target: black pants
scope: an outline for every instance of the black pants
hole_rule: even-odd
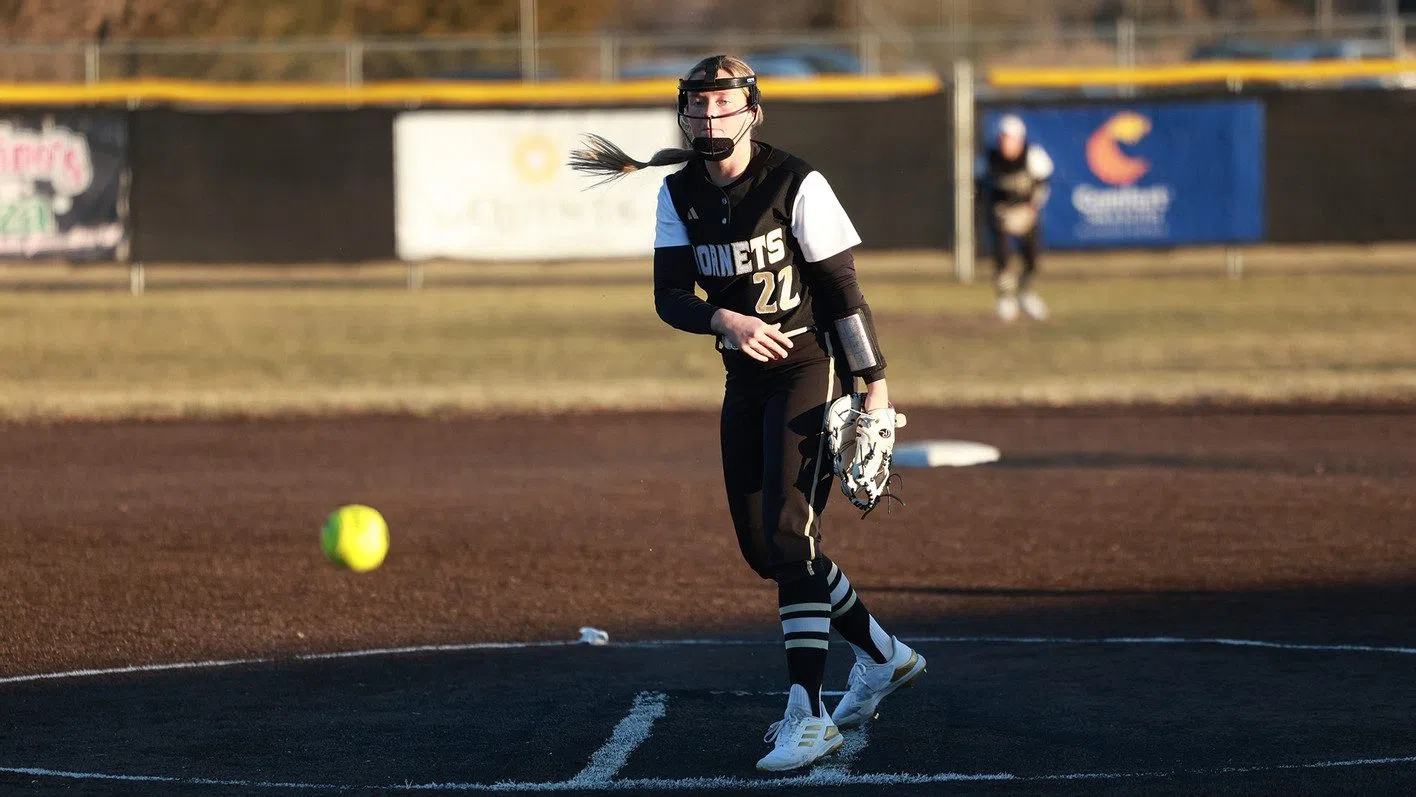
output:
[[[1034,225],[1030,232],[1022,236],[1017,236],[1022,263],[1022,268],[1016,286],[1016,293],[1025,292],[1035,274],[1039,257],[1041,233],[1040,223]],[[991,212],[989,227],[992,239],[995,268],[995,283],[999,282],[1006,272],[1011,251],[1011,242],[1013,237],[1004,232],[997,223],[993,221]]]
[[[820,519],[833,485],[833,472],[823,430],[826,404],[852,389],[855,380],[837,362],[828,358],[764,369],[745,369],[728,373],[721,419],[721,442],[725,483],[730,511],[743,556],[756,573],[769,580],[780,566],[813,559],[820,554]]]

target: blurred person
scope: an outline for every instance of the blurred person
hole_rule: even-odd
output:
[[[984,216],[992,243],[995,263],[996,311],[1000,319],[1008,323],[1016,319],[1020,310],[1032,319],[1044,320],[1049,316],[1046,304],[1033,288],[1041,246],[1041,211],[1047,200],[1053,167],[1052,159],[1040,145],[1029,140],[1024,122],[1016,115],[1007,115],[1000,120],[994,146],[988,148],[979,162],[980,199],[986,210]],[[1013,240],[1018,241],[1021,263],[1021,271],[1015,277],[1008,269]]]
[[[824,429],[827,404],[854,389],[856,377],[866,383],[860,429],[887,417],[893,428],[894,415],[870,309],[859,287],[851,251],[861,240],[824,176],[800,159],[751,137],[764,118],[755,74],[741,59],[719,55],[700,60],[679,83],[679,124],[692,149],[664,149],[640,163],[603,138],[588,136],[589,148],[572,154],[574,168],[611,179],[644,167],[684,164],[664,180],[658,199],[653,270],[656,313],[670,326],[695,334],[714,335],[727,373],[720,422],[721,457],[729,511],[744,559],[759,576],[776,582],[789,684],[787,709],[763,740],[776,744],[756,765],[767,772],[804,768],[843,745],[839,730],[865,723],[883,698],[922,675],[927,661],[903,642],[886,633],[821,546],[821,523],[834,475]],[[850,644],[856,657],[845,696],[829,715],[820,697],[832,627]]]

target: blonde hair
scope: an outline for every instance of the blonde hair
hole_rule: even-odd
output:
[[[571,151],[568,163],[572,169],[587,174],[604,177],[594,185],[613,181],[640,169],[684,163],[698,157],[698,153],[691,149],[669,148],[659,150],[647,161],[640,161],[633,158],[617,145],[596,134],[585,134],[585,148]],[[746,62],[736,56],[711,56],[700,61],[688,70],[683,78],[690,79],[699,74],[708,79],[716,78],[716,74],[708,75],[708,71],[714,64],[734,77],[746,77],[756,74]],[[755,128],[763,122],[764,113],[759,104],[751,127]]]

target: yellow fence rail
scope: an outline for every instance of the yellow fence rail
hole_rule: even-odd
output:
[[[406,106],[446,104],[465,105],[562,105],[672,103],[676,93],[675,79],[648,79],[616,82],[377,82],[351,86],[336,84],[249,84],[160,80],[111,81],[88,84],[0,84],[0,105],[125,105],[180,104],[256,107],[385,105]],[[760,84],[765,99],[864,99],[931,94],[941,91],[941,80],[935,75],[886,77],[839,77],[796,79],[764,79]]]
[[[1356,61],[1264,62],[1243,61],[1194,63],[1179,65],[1130,68],[1108,67],[1034,68],[996,68],[988,71],[988,83],[997,88],[1070,88],[1112,85],[1155,86],[1262,81],[1267,82],[1321,82],[1360,78],[1373,78],[1409,74],[1416,76],[1416,60],[1373,60]]]

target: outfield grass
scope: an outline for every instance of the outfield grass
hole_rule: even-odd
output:
[[[0,292],[0,418],[162,416],[246,413],[714,406],[721,395],[721,363],[709,340],[667,329],[654,315],[646,279],[436,287],[414,293],[394,288],[345,288],[161,290],[137,298],[120,292]],[[871,270],[867,259],[861,268],[889,361],[892,392],[899,404],[1050,403],[1160,400],[1416,399],[1416,273],[1258,275],[1237,281],[1207,276],[1053,280],[1042,285],[1056,317],[1050,323],[1003,325],[991,317],[991,296],[986,285],[963,286],[910,269]]]

